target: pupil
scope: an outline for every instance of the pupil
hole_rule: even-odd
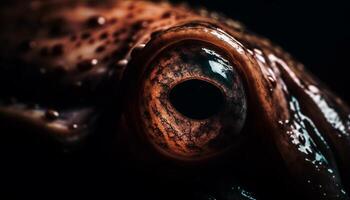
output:
[[[176,110],[187,117],[194,119],[205,119],[210,117],[219,112],[224,103],[224,97],[220,89],[214,85],[206,81],[194,79],[183,82],[177,85],[170,91],[169,96],[169,100]]]

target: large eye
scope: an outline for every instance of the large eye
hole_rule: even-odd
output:
[[[237,70],[238,63],[224,50],[217,46],[200,40],[189,39],[174,43],[161,50],[151,61],[146,64],[145,68],[140,74],[138,80],[133,80],[137,83],[136,99],[134,103],[134,123],[143,138],[154,148],[163,155],[180,160],[186,160],[191,161],[207,159],[226,152],[232,147],[236,146],[242,137],[242,129],[245,123],[247,110],[247,104],[243,81]]]

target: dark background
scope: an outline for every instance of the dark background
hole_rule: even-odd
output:
[[[224,13],[225,15],[242,22],[251,30],[270,39],[274,42],[281,46],[298,60],[305,64],[306,67],[315,74],[332,89],[350,104],[350,95],[348,88],[350,81],[348,77],[348,70],[350,66],[348,60],[350,56],[348,48],[350,44],[350,32],[348,28],[350,24],[350,10],[349,2],[339,0],[325,1],[303,0],[305,1],[293,0],[203,0],[187,0],[192,5],[206,7],[211,10]],[[176,0],[174,2],[182,2]]]

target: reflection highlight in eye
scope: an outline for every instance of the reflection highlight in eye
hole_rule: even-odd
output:
[[[230,68],[229,66],[229,62],[223,58],[218,54],[211,50],[204,48],[202,48],[203,50],[204,51],[210,55],[214,56],[221,59],[210,60],[208,61],[211,68],[213,72],[217,73],[222,76],[226,79],[227,79],[227,73]]]

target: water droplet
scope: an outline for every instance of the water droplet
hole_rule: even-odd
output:
[[[270,91],[272,91],[276,88],[277,84],[276,80],[273,76],[269,75],[268,74],[267,79],[270,85],[271,86]]]
[[[127,59],[123,59],[117,62],[117,66],[122,68],[126,67],[129,61]]]
[[[82,81],[78,81],[73,84],[77,87],[82,87],[83,84]]]
[[[74,124],[76,123],[72,124],[68,127],[72,130],[74,130],[78,128],[79,127],[78,124]]]
[[[137,47],[136,45],[134,49],[139,50],[143,49],[146,45],[147,44],[140,43],[142,44],[138,44]]]
[[[279,120],[278,123],[280,126],[283,126],[284,124],[283,120]]]
[[[46,74],[47,70],[44,68],[40,68],[39,70],[41,74]]]
[[[59,115],[59,112],[55,110],[50,109],[46,111],[45,116],[46,119],[52,121],[58,119]]]
[[[319,90],[316,86],[312,85],[309,85],[308,88],[310,92],[314,93],[318,93],[319,91]]]
[[[89,70],[94,67],[94,66],[98,64],[98,60],[96,59],[92,59],[90,60],[86,60],[82,61],[77,64],[77,68],[81,71],[85,71]]]
[[[144,49],[146,45],[144,44],[139,44],[137,45],[133,48],[133,49],[131,53],[131,57],[135,57],[136,55],[137,54]]]
[[[94,17],[90,17],[87,21],[87,26],[90,27],[96,27],[105,25],[107,21],[105,17],[99,16],[92,16]]]

